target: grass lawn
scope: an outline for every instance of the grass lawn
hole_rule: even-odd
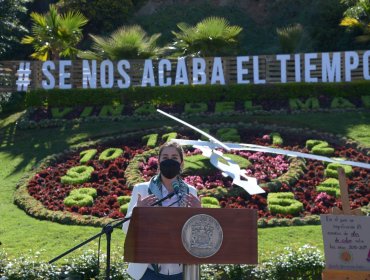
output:
[[[3,117],[0,121],[0,245],[11,257],[18,257],[24,254],[30,254],[29,250],[36,251],[41,251],[41,259],[49,260],[61,253],[99,232],[99,228],[63,225],[47,221],[40,221],[29,216],[13,204],[13,195],[17,182],[21,179],[25,172],[30,170],[42,159],[48,155],[62,151],[73,145],[92,139],[146,128],[161,127],[165,125],[177,125],[174,121],[168,120],[161,122],[156,121],[134,122],[110,122],[86,123],[58,128],[23,130],[16,129],[15,122],[20,115],[19,113],[7,117]],[[370,112],[361,112],[331,113],[309,113],[297,115],[265,116],[254,116],[239,118],[213,118],[209,120],[201,119],[188,119],[193,124],[204,122],[215,123],[232,121],[255,122],[297,127],[308,127],[316,130],[342,134],[354,139],[366,146],[370,147]],[[259,229],[259,255],[261,261],[270,255],[274,251],[282,251],[285,246],[297,247],[307,243],[322,248],[321,226],[305,226],[301,227],[287,227]],[[123,253],[124,235],[120,230],[116,230],[113,235],[113,253],[119,254]],[[96,241],[86,246],[82,249],[90,248],[97,249]],[[80,254],[81,250],[70,255]]]

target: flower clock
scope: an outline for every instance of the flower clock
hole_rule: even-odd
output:
[[[59,215],[87,216],[91,218],[119,218],[125,216],[133,187],[137,183],[149,180],[158,170],[157,154],[159,145],[175,137],[179,139],[194,139],[200,136],[189,130],[178,128],[177,132],[164,130],[153,133],[139,133],[104,141],[72,151],[56,158],[48,166],[44,166],[25,183],[25,189],[30,199],[25,202],[16,193],[16,202],[27,211],[31,211],[33,215],[41,217],[37,212],[50,213],[44,217],[58,221],[62,220]],[[255,195],[248,194],[244,189],[232,184],[232,179],[223,176],[222,172],[213,166],[200,150],[189,146],[185,148],[185,164],[181,174],[186,183],[195,186],[201,198],[203,207],[222,208],[248,208],[257,210],[259,218],[268,220],[275,218],[293,219],[326,213],[334,206],[340,206],[340,196],[337,170],[338,164],[277,155],[260,152],[238,151],[221,151],[235,162],[250,176],[257,178],[259,184],[267,193]],[[368,163],[370,159],[366,152],[346,143],[334,143],[316,134],[317,140],[307,133],[298,133],[241,127],[229,129],[223,128],[210,132],[224,140],[274,147],[295,151],[353,160]],[[346,172],[351,208],[368,207],[370,198],[369,183],[370,176],[368,170],[357,167],[342,166]],[[38,203],[38,210],[29,205],[33,201]],[[49,214],[53,212],[60,213],[55,215]]]

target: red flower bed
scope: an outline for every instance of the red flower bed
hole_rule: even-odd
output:
[[[63,160],[52,165],[36,174],[28,183],[28,190],[31,195],[42,203],[47,209],[74,212],[84,215],[92,215],[98,217],[107,217],[116,218],[125,216],[119,211],[118,196],[131,195],[131,190],[128,186],[125,177],[126,168],[135,155],[142,153],[149,148],[137,146],[134,142],[126,145],[111,145],[107,147],[97,146],[98,155],[107,148],[114,147],[120,148],[125,151],[120,157],[110,161],[99,161],[97,156],[88,162],[87,166],[92,166],[95,170],[90,181],[79,185],[62,184],[61,179],[71,167],[81,165],[79,152],[67,157]],[[336,206],[340,206],[340,202],[335,198],[325,193],[316,193],[316,188],[324,179],[325,166],[323,162],[307,160],[306,166],[307,170],[294,184],[290,185],[283,183],[278,191],[294,193],[296,199],[303,203],[304,211],[299,215],[303,216],[313,214],[327,213],[329,208]],[[199,190],[207,189],[211,190],[220,186],[225,187],[230,194],[239,189],[236,195],[226,195],[220,199],[220,207],[225,208],[246,208],[257,209],[259,217],[282,217],[291,218],[291,215],[272,215],[267,208],[267,194],[270,190],[265,187],[266,193],[252,196],[237,186],[232,186],[232,180],[222,176],[220,171],[215,168],[213,173],[202,176],[191,174],[184,177],[185,181],[194,186]],[[289,168],[288,159],[280,155],[275,155],[243,151],[237,151],[234,153],[249,160],[252,164],[247,170],[247,174],[257,178],[259,183],[265,183],[277,178],[287,172]],[[370,199],[369,182],[370,177],[368,170],[354,167],[351,177],[347,180],[352,209],[367,205]],[[63,202],[73,188],[91,187],[97,189],[97,196],[94,200],[93,206],[79,207],[66,207]],[[335,148],[335,157],[347,157],[354,161],[369,162],[370,157],[365,155],[354,149],[339,146]],[[142,172],[143,181],[148,181],[158,170],[158,160],[154,157],[150,157],[147,161],[140,164],[138,169]],[[301,139],[284,137],[284,149],[308,152],[304,147],[305,140]],[[270,144],[268,137],[251,137],[246,133],[241,133],[243,143],[266,145]],[[190,149],[185,151],[187,156],[199,154],[200,150]]]

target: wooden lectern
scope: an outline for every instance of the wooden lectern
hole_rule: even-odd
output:
[[[134,208],[124,247],[125,261],[137,263],[181,263],[185,265],[194,265],[210,263],[217,264],[258,264],[257,243],[257,211],[249,209],[222,209],[200,208],[190,208],[142,207]],[[182,237],[183,228],[186,222],[191,218],[201,214],[208,215],[218,221],[223,233],[222,243],[218,251],[211,256],[207,257],[196,257],[189,253],[183,244]]]

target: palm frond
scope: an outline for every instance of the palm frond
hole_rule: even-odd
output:
[[[277,28],[276,31],[278,35],[282,51],[286,53],[293,53],[296,49],[301,39],[303,31],[303,28],[301,24],[295,24],[281,28]]]
[[[32,44],[35,51],[32,55],[33,58],[41,59],[44,60],[45,58],[62,56],[72,58],[76,56],[77,51],[76,47],[82,38],[82,27],[87,23],[87,19],[79,12],[69,12],[65,14],[59,14],[56,5],[49,5],[49,11],[45,14],[31,13],[32,25],[32,36],[27,36],[23,38],[22,43],[27,44]]]
[[[157,41],[161,34],[155,34],[149,37],[141,27],[137,25],[131,26],[124,26],[117,29],[108,37],[103,37],[92,35],[90,35],[94,42],[91,52],[95,53],[96,57],[108,58],[114,60],[133,58],[152,58],[157,57],[163,53],[163,50],[157,46]],[[92,55],[90,52],[88,55]]]
[[[225,18],[217,17],[209,17],[199,22],[193,27],[185,23],[180,23],[176,25],[180,30],[180,32],[171,31],[175,37],[174,42],[171,47],[175,53],[181,53],[186,55],[195,56],[204,55],[208,56],[229,55],[233,54],[236,50],[235,48],[238,42],[238,36],[242,30],[242,28],[238,26],[231,26],[229,22]]]

